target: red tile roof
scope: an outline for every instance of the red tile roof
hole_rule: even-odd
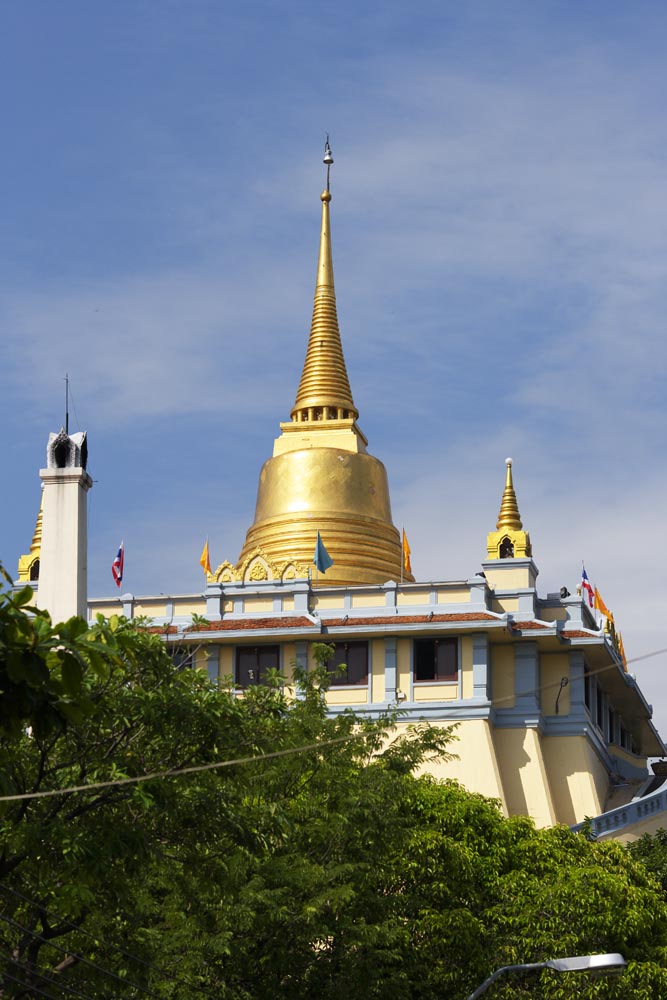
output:
[[[340,627],[407,624],[435,624],[445,622],[474,621],[500,621],[498,617],[492,614],[481,612],[470,613],[421,615],[392,615],[369,617],[349,617],[347,621],[341,618],[330,619],[325,617],[321,620],[326,627]]]
[[[513,621],[512,624],[514,629],[523,631],[532,630],[549,630],[551,626],[535,621]]]
[[[277,617],[273,618],[261,618],[225,619],[208,622],[189,627],[186,631],[193,632],[228,631],[255,630],[259,631],[273,629],[306,628],[318,628],[307,616],[286,618]]]
[[[574,638],[596,638],[596,634],[587,631],[577,630],[572,630],[568,631],[563,631],[562,634],[563,638],[571,639]]]

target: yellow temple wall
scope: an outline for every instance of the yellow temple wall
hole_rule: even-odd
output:
[[[385,699],[385,645],[384,640],[376,639],[370,643],[370,666],[371,668],[369,678],[371,686],[370,699],[373,702],[383,702]]]
[[[428,604],[430,600],[430,588],[426,588],[420,590],[398,591],[396,601],[398,607],[409,607]]]
[[[411,640],[407,639],[398,639],[397,644],[397,680],[396,678],[397,688],[407,695],[410,689],[410,678]]]
[[[234,676],[234,647],[221,645],[219,659],[219,679],[233,682]]]
[[[488,562],[485,565],[485,574],[487,582],[490,587],[504,590],[521,589],[531,587],[530,574],[529,566],[519,566],[510,568],[499,561],[498,567],[491,567]]]
[[[550,622],[568,619],[568,613],[566,608],[560,607],[542,607],[539,613],[539,616],[542,621]]]
[[[493,732],[499,767],[506,796],[506,805],[510,814],[532,815],[537,827],[551,826],[558,821],[552,799],[546,766],[542,750],[542,739],[537,728],[498,728]]]
[[[492,645],[491,650],[492,676],[492,697],[494,705],[499,708],[510,708],[515,706],[515,670],[514,647],[510,645]]]
[[[294,669],[296,658],[296,648],[294,642],[283,643],[281,650],[281,673],[286,679],[288,684],[293,683],[294,675]]]
[[[570,707],[570,691],[569,684],[561,689],[560,685],[562,678],[566,678],[569,683],[570,673],[569,655],[565,653],[549,653],[540,655],[540,687],[541,699],[540,703],[545,716],[555,715],[555,705],[558,698],[559,715],[569,715]]]
[[[439,779],[447,779],[459,781],[462,785],[488,797],[498,800],[505,815],[507,815],[504,792],[499,767],[498,769],[493,737],[488,720],[474,720],[464,721],[453,726],[453,739],[449,749],[456,759],[450,761],[430,762],[422,766],[420,773],[430,774]],[[398,734],[406,730],[408,723],[399,723],[397,727]],[[449,724],[435,722],[435,726],[447,728]]]
[[[473,668],[473,642],[471,636],[464,636],[461,640],[460,675],[461,673],[461,695],[463,699],[469,699],[473,697],[474,691]]]
[[[118,615],[122,613],[122,604],[120,601],[112,602],[106,604],[95,604],[92,610],[93,619],[98,614],[102,614],[105,618],[109,618],[113,615]]]
[[[273,601],[271,597],[246,597],[244,600],[244,613],[256,613],[273,614]]]
[[[417,682],[414,686],[414,702],[443,700],[444,701],[458,699],[458,682],[441,682],[437,683]]]
[[[585,736],[550,736],[543,740],[544,757],[551,789],[552,788],[557,821],[569,825],[583,821],[588,816],[596,816],[604,810],[609,786],[609,777],[605,768]]]
[[[367,687],[350,687],[343,688],[333,687],[327,692],[326,697],[327,704],[333,706],[355,706],[366,705],[368,701],[368,691]]]
[[[505,612],[513,613],[519,611],[519,602],[518,598],[504,597],[500,599],[493,597],[491,603],[491,610],[497,614],[501,614]]]
[[[470,591],[467,589],[454,589],[438,590],[436,594],[437,604],[451,604],[470,603]]]

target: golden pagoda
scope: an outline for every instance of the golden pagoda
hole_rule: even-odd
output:
[[[329,170],[333,157],[327,140],[324,162],[327,166],[327,188],[321,195],[322,209],[319,254],[311,328],[304,365],[290,421],[280,424],[281,434],[275,441],[273,455],[261,469],[254,522],[249,530],[236,568],[224,563],[212,578],[222,579],[221,573],[243,579],[250,570],[250,577],[301,576],[312,564],[318,532],[334,563],[317,582],[328,585],[376,584],[399,579],[413,580],[412,574],[402,571],[402,550],[399,534],[392,522],[387,476],[384,465],[367,451],[367,440],[357,423],[358,413],[352,397],[338,326],[331,245]]]
[[[495,531],[488,534],[487,539],[488,559],[525,558],[532,558],[532,550],[529,534],[522,530],[523,526],[520,515],[512,475],[512,458],[506,458],[506,481]]]

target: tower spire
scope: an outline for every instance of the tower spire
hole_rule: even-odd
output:
[[[319,253],[313,311],[307,352],[294,406],[291,412],[292,422],[307,422],[349,419],[356,421],[358,413],[353,401],[342,348],[337,315],[330,231],[330,166],[334,162],[327,135],[323,162],[327,165],[327,188],[321,193],[322,213]]]
[[[274,440],[273,455],[265,462],[260,475],[254,519],[235,567],[223,565],[218,572],[242,580],[289,579],[307,575],[319,531],[333,562],[324,585],[359,585],[401,580],[403,552],[399,534],[392,521],[387,475],[383,464],[366,450],[368,443],[357,423],[358,413],[351,394],[338,327],[331,248],[329,211],[331,199],[329,170],[334,158],[327,138],[323,161],[327,168],[327,186],[321,196],[322,221],[313,314],[306,356],[291,419],[280,424],[280,435]],[[402,579],[413,581],[413,575],[403,572]]]
[[[487,540],[487,552],[490,559],[531,558],[532,552],[529,534],[523,530],[516,494],[514,488],[512,472],[512,458],[506,458],[506,479],[496,526],[496,531],[489,533]]]
[[[522,530],[522,525],[516,495],[514,488],[512,474],[512,459],[508,457],[506,460],[506,480],[496,527],[499,530],[506,528],[517,530]]]

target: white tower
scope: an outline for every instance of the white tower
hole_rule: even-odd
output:
[[[55,624],[76,615],[87,618],[87,493],[94,483],[86,471],[87,459],[87,441],[85,432],[69,435],[63,429],[57,434],[51,433],[47,446],[47,468],[40,471],[43,488],[42,534],[37,606],[49,612]]]

